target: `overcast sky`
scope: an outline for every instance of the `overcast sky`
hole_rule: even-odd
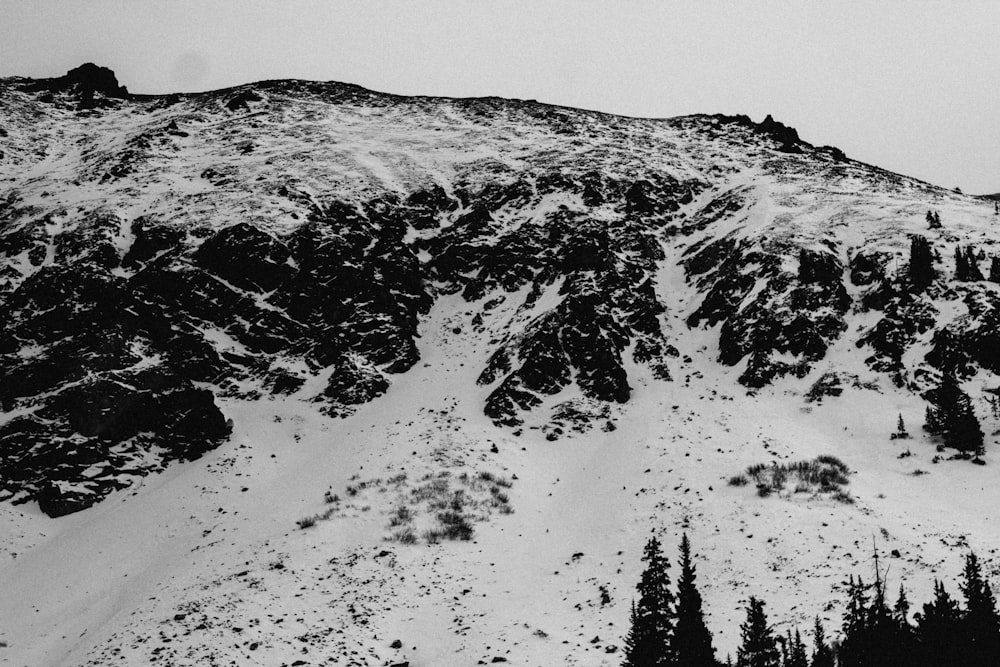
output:
[[[55,76],[88,60],[112,68],[133,93],[200,91],[271,78],[338,80],[392,93],[461,96],[500,95],[638,116],[666,117],[694,113],[744,113],[759,121],[769,112],[813,143],[836,145],[852,157],[967,192],[1000,192],[1000,3],[988,1],[889,0],[802,2],[623,0],[612,2],[523,0],[416,1],[298,2],[103,0],[0,0],[0,75]]]

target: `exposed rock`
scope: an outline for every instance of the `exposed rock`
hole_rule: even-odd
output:
[[[237,94],[228,100],[225,105],[229,111],[236,111],[241,109],[246,110],[250,110],[250,103],[260,102],[264,99],[258,94],[252,90],[245,90]]]
[[[756,127],[761,131],[771,136],[780,144],[779,149],[784,152],[795,153],[802,153],[801,141],[796,130],[779,122],[774,120],[769,113],[764,120]]]

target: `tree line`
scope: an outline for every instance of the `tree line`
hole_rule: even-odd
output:
[[[668,574],[669,564],[655,536],[646,543],[642,560],[646,564],[637,587],[638,597],[632,604],[629,629],[625,638],[623,667],[851,667],[995,667],[1000,665],[1000,621],[994,596],[976,554],[968,552],[957,587],[962,600],[954,598],[940,579],[935,581],[933,599],[914,612],[901,584],[894,602],[890,602],[876,554],[874,582],[867,584],[859,577],[849,578],[840,635],[829,639],[821,620],[816,616],[808,646],[799,629],[778,635],[767,620],[764,601],[752,595],[747,602],[735,663],[730,656],[722,663],[715,656],[712,635],[705,622],[689,541],[685,533],[680,544],[680,572],[675,593]]]

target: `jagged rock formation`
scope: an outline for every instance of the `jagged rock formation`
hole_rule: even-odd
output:
[[[628,401],[636,372],[668,383],[678,358],[677,333],[666,326],[667,293],[688,292],[687,326],[719,331],[713,358],[735,368],[744,387],[757,390],[786,376],[808,377],[848,330],[870,368],[920,392],[936,372],[950,370],[969,378],[978,367],[1000,374],[993,344],[998,299],[992,283],[930,275],[917,287],[905,272],[905,250],[913,233],[929,234],[925,260],[974,241],[992,258],[993,237],[975,225],[975,200],[854,162],[832,147],[816,148],[770,116],[757,125],[745,117],[697,116],[664,120],[631,119],[512,100],[401,98],[342,84],[280,81],[193,95],[131,96],[105,68],[86,65],[54,80],[0,80],[0,409],[0,496],[20,502],[35,499],[53,516],[82,508],[169,460],[195,457],[225,438],[229,430],[220,399],[287,395],[318,402],[334,417],[387,392],[393,377],[418,363],[420,321],[439,298],[461,298],[471,305],[468,325],[483,336],[483,411],[498,424],[517,426],[533,411],[552,410],[555,438],[565,422],[612,419],[605,407]],[[950,205],[943,230],[924,231],[923,211]],[[964,304],[969,314],[941,322],[941,302]],[[669,283],[670,267],[681,264],[689,284]],[[874,325],[851,326],[858,312]],[[563,400],[569,390],[580,392],[581,402]]]

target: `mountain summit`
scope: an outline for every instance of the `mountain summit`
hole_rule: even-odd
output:
[[[897,504],[945,483],[906,475],[937,451],[991,461],[992,450],[949,439],[946,424],[904,453],[887,441],[899,413],[917,430],[927,408],[944,410],[941,386],[955,387],[990,433],[999,381],[1000,255],[993,205],[849,159],[836,148],[812,146],[779,121],[720,116],[637,119],[516,100],[399,97],[338,83],[270,81],[199,94],[129,96],[111,71],[88,64],[54,80],[0,79],[0,494],[18,531],[6,551],[35,548],[39,565],[75,547],[89,552],[96,567],[124,549],[133,556],[110,566],[107,587],[142,579],[128,599],[73,616],[108,587],[81,588],[63,568],[37,599],[50,601],[60,581],[73,589],[74,602],[45,612],[56,631],[28,651],[41,664],[126,664],[145,655],[153,623],[168,618],[198,636],[159,650],[180,665],[214,656],[241,660],[251,643],[285,657],[291,624],[260,629],[265,608],[288,595],[276,578],[314,587],[312,567],[330,569],[331,587],[353,591],[365,577],[376,581],[363,603],[312,590],[309,604],[335,609],[340,636],[322,635],[310,610],[294,621],[314,652],[357,644],[381,661],[383,628],[409,627],[408,642],[430,631],[442,644],[414,651],[436,665],[491,642],[528,657],[564,658],[537,634],[574,639],[560,599],[592,623],[623,627],[632,575],[613,540],[632,545],[653,526],[691,526],[695,543],[711,547],[717,575],[775,577],[807,558],[784,532],[797,525],[839,545],[888,522],[911,545],[942,526],[919,523]],[[433,481],[473,499],[484,488],[477,473],[517,476],[509,495],[516,514],[483,498],[478,551],[447,551],[436,564],[400,543],[377,563],[356,559],[383,538],[391,498],[412,498]],[[836,453],[859,471],[891,475],[899,498],[883,503],[876,478],[859,474],[856,505],[837,504],[826,497],[759,499],[725,483],[749,464]],[[285,528],[329,488],[352,503],[328,515],[321,563]],[[965,512],[984,468],[946,462],[950,488],[933,512]],[[489,610],[470,598],[481,584],[497,599],[535,601],[533,587],[553,597],[521,620],[512,606]],[[471,596],[436,608],[404,573],[422,571],[421,585],[452,593],[446,563]],[[179,560],[170,564],[111,525],[132,520]],[[549,569],[580,572],[549,582],[538,572],[509,584],[535,556]],[[356,619],[386,604],[397,586],[408,589],[399,605],[367,626]],[[586,560],[559,565],[561,543],[586,545]],[[65,514],[59,540],[32,537],[45,523]],[[613,649],[609,639],[565,649],[587,664],[587,651]],[[29,582],[36,566],[20,558],[3,572]],[[267,639],[214,642],[226,626]],[[445,612],[456,620],[432,629],[413,615]],[[614,591],[613,604],[587,602],[599,585]],[[110,622],[74,646],[62,638]],[[171,584],[153,584],[183,565],[192,568]],[[915,557],[905,567],[912,574],[933,562]],[[262,582],[245,600],[243,576]],[[90,552],[95,534],[115,546]],[[39,631],[27,617],[8,627]]]

